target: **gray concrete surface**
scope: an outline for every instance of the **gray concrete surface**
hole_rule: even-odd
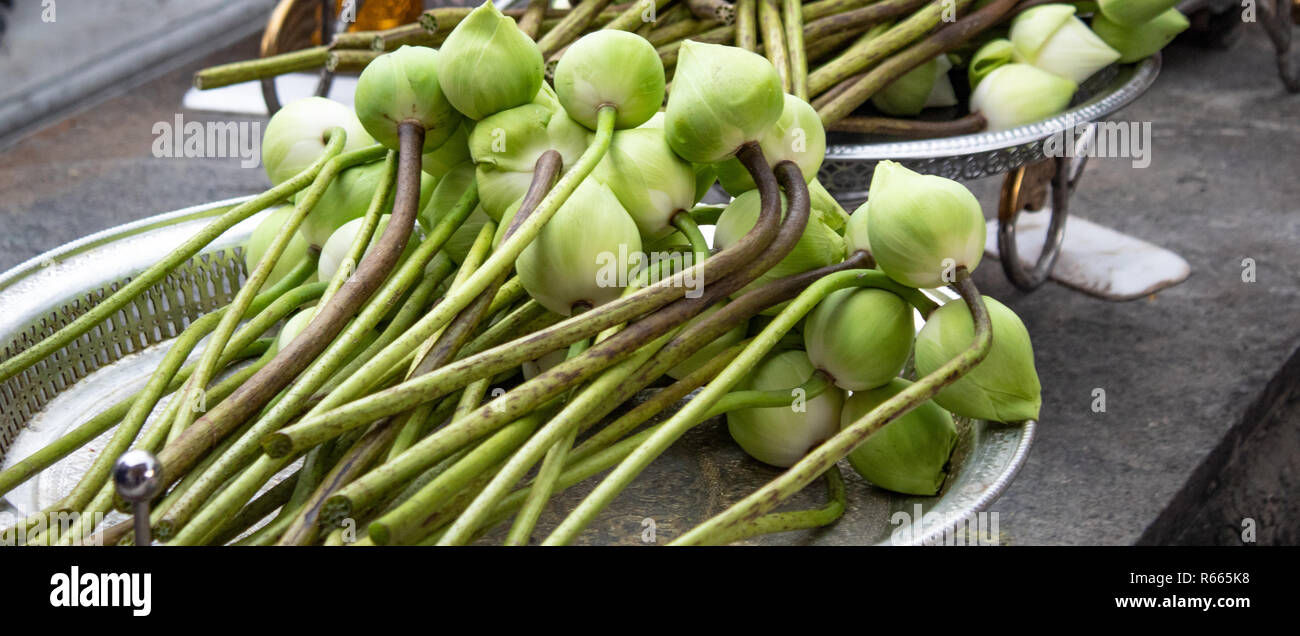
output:
[[[1143,540],[1226,542],[1235,537],[1169,533],[1197,509],[1217,505],[1216,517],[1197,522],[1217,529],[1247,516],[1262,525],[1258,537],[1296,537],[1274,529],[1298,518],[1294,488],[1300,457],[1273,442],[1280,431],[1293,436],[1299,421],[1292,392],[1300,383],[1295,363],[1283,368],[1300,347],[1300,248],[1300,159],[1300,97],[1286,95],[1276,80],[1267,43],[1259,30],[1250,30],[1230,51],[1211,51],[1174,46],[1167,51],[1164,73],[1147,96],[1120,114],[1119,119],[1153,122],[1155,145],[1151,167],[1135,171],[1125,159],[1097,159],[1090,164],[1073,206],[1085,217],[1177,251],[1190,261],[1194,273],[1186,283],[1148,298],[1126,303],[1107,303],[1050,285],[1028,296],[1014,291],[991,260],[975,274],[980,286],[1020,313],[1034,337],[1044,396],[1041,433],[1024,471],[995,507],[1011,544],[1129,544]],[[0,270],[87,233],[159,212],[260,190],[266,183],[260,168],[240,169],[238,159],[161,159],[151,156],[152,124],[173,119],[194,67],[252,56],[256,40],[250,39],[49,127],[0,153]],[[991,214],[997,183],[973,184]],[[1095,387],[1107,391],[1107,412],[1095,414],[1090,407]],[[1243,258],[1256,260],[1257,283],[1241,282]],[[1253,449],[1273,448],[1269,460],[1256,464]],[[204,114],[185,112],[186,120],[205,121]]]
[[[34,126],[60,119],[79,107],[102,100],[155,75],[159,71],[192,62],[199,55],[259,32],[276,0],[31,0],[18,2],[6,15],[7,28],[0,45],[0,148]]]

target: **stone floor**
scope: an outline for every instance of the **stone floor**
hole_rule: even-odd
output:
[[[1295,487],[1300,473],[1300,355],[1300,158],[1300,96],[1285,95],[1274,74],[1271,51],[1259,29],[1250,29],[1230,51],[1210,51],[1176,45],[1167,50],[1164,71],[1148,95],[1118,115],[1117,119],[1153,123],[1154,145],[1151,167],[1134,170],[1126,159],[1098,159],[1091,162],[1073,204],[1080,215],[1176,251],[1189,261],[1194,272],[1185,284],[1126,304],[1103,302],[1050,284],[1029,296],[1013,290],[992,260],[976,273],[979,285],[1020,313],[1034,338],[1045,398],[1040,435],[1024,470],[995,507],[1011,544],[1129,544],[1139,542],[1239,543],[1243,519],[1255,525],[1259,542],[1296,542],[1300,503]],[[168,210],[259,191],[266,183],[260,168],[241,168],[238,159],[167,159],[152,156],[153,126],[182,114],[187,121],[206,121],[216,116],[178,110],[192,71],[203,65],[253,56],[257,40],[249,38],[61,120],[0,152],[0,270],[90,232]],[[996,182],[973,184],[990,214],[996,198]],[[1242,261],[1248,257],[1256,263],[1256,282],[1242,282]],[[1107,411],[1093,412],[1093,390],[1106,390]]]

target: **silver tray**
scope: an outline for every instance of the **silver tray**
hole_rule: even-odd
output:
[[[1129,104],[1145,92],[1155,80],[1161,67],[1160,53],[1135,64],[1114,65],[1100,71],[1081,85],[1074,99],[1074,105],[1064,113],[1046,120],[1002,131],[977,133],[943,138],[893,142],[890,138],[847,133],[828,133],[827,154],[819,175],[822,184],[843,203],[850,204],[865,201],[875,164],[882,160],[898,161],[912,170],[958,180],[969,180],[998,175],[1044,158],[1043,141],[1052,135],[1105,118]]]
[[[230,229],[204,251],[105,323],[13,379],[0,384],[0,465],[9,466],[18,457],[6,457],[10,448],[37,448],[142,386],[170,340],[195,318],[229,301],[246,277],[240,247],[262,215],[258,215]],[[845,462],[841,466],[848,488],[848,506],[843,518],[827,528],[761,537],[753,543],[848,545],[996,540],[997,515],[980,515],[1004,490],[1024,463],[1037,424],[1011,425],[959,420],[959,441],[946,485],[936,497],[900,497],[867,485]],[[101,232],[50,251],[0,275],[0,359],[8,357],[77,317],[202,227],[208,220],[247,199],[241,198],[174,211]],[[777,471],[750,460],[732,443],[724,427],[714,422],[696,428],[651,466],[579,540],[589,544],[664,543],[735,502],[774,477]],[[85,448],[20,487],[25,500],[0,503],[0,519],[32,511],[67,488],[91,460]],[[541,518],[539,533],[551,528],[598,481],[593,478],[563,493]],[[789,507],[819,507],[826,497],[820,484],[812,485],[789,502]],[[953,527],[979,529],[983,537],[953,531]]]

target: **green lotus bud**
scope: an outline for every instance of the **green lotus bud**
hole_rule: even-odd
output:
[[[348,221],[364,216],[385,174],[385,162],[375,162],[351,167],[344,170],[330,183],[300,227],[301,234],[312,246],[323,246],[332,233]],[[422,173],[419,205],[422,210],[432,194],[436,181],[426,173]],[[305,195],[305,189],[296,195],[295,200],[300,201]]]
[[[505,208],[523,196],[529,186],[537,159],[546,151],[553,149],[560,153],[565,170],[573,165],[588,145],[589,131],[570,119],[563,109],[544,104],[545,92],[541,91],[538,103],[521,106],[489,116],[475,124],[469,135],[469,151],[476,165],[481,204],[485,212],[495,219],[500,219]]]
[[[1117,61],[1121,55],[1104,42],[1074,15],[1077,8],[1068,4],[1048,4],[1031,8],[1018,15],[1012,23],[1010,35],[1017,61],[1028,63],[1041,69],[1068,79],[1077,84],[1082,82],[1099,70]]]
[[[423,152],[430,152],[442,146],[452,135],[460,124],[462,117],[447,100],[438,81],[437,70],[438,53],[434,49],[417,46],[402,46],[396,50],[378,57],[363,70],[357,82],[355,93],[355,106],[358,118],[369,134],[390,149],[398,150],[398,124],[407,120],[418,122],[425,130]]]
[[[618,298],[629,281],[629,273],[636,260],[632,255],[641,252],[641,240],[635,224],[606,185],[588,179],[581,184],[516,260],[516,269],[523,285],[530,295],[551,311],[566,316],[580,303],[596,307]]]
[[[1121,53],[1120,63],[1136,62],[1156,53],[1189,27],[1189,20],[1176,9],[1172,8],[1149,21],[1133,26],[1126,26],[1110,20],[1106,15],[1100,15],[1094,18],[1092,28],[1102,39]]]
[[[867,224],[869,212],[868,208],[869,203],[865,202],[850,215],[846,227],[844,237],[846,245],[846,256],[860,251],[871,252],[869,237],[867,229]]]
[[[1101,15],[1097,18],[1103,17],[1113,24],[1134,27],[1138,26],[1155,19],[1174,7],[1178,4],[1178,0],[1098,0]]]
[[[952,66],[946,55],[941,55],[905,74],[871,97],[873,105],[883,113],[896,116],[915,116],[920,114],[925,107],[945,107],[957,104],[953,88],[947,74]]]
[[[760,140],[762,134],[780,118],[785,104],[780,79],[771,63],[764,57],[737,47],[692,42],[687,39],[680,48],[672,91],[669,95],[665,118],[665,131],[668,142],[678,155],[693,163],[717,163],[734,155],[743,143]]]
[[[422,155],[421,164],[422,170],[427,174],[436,179],[440,179],[451,170],[460,164],[471,160],[468,147],[469,124],[463,122],[456,130],[447,141],[437,148]]]
[[[792,390],[812,378],[814,369],[806,354],[798,349],[771,354],[759,363],[738,389],[763,391],[792,389],[790,406],[743,409],[727,412],[728,431],[745,452],[759,461],[778,467],[788,467],[798,462],[813,448],[833,436],[838,430],[841,410],[844,400],[843,392],[832,386],[813,399],[802,398]]]
[[[376,143],[362,126],[353,111],[340,103],[321,97],[309,97],[288,103],[273,115],[267,124],[262,141],[262,163],[273,186],[277,185],[297,175],[319,159],[327,144],[327,132],[336,127],[344,128],[346,135],[343,151],[357,150]]]
[[[607,185],[636,223],[643,237],[649,239],[663,237],[673,232],[672,219],[679,210],[688,210],[695,204],[696,174],[692,165],[678,157],[666,143],[661,130],[638,128],[618,131],[614,134],[608,151],[592,173],[591,177]]]
[[[968,79],[970,87],[974,89],[991,72],[1004,65],[1011,63],[1014,59],[1014,47],[1010,41],[1004,38],[998,38],[988,42],[976,51],[968,66]]]
[[[684,360],[666,372],[667,375],[675,379],[682,379],[702,366],[727,349],[743,340],[747,334],[748,321],[742,321],[732,329],[716,339],[700,348]],[[720,310],[720,306],[713,306],[701,313],[701,318]]]
[[[364,222],[364,218],[356,218],[340,226],[325,242],[319,257],[317,275],[320,281],[330,281],[342,266]],[[381,215],[377,223],[367,247],[367,251],[377,243],[388,225],[390,215]],[[398,261],[398,267],[415,250],[420,242],[413,233]],[[357,263],[348,264],[349,270],[355,270]]]
[[[957,441],[956,429],[950,414],[930,400],[887,424],[856,448],[848,457],[850,463],[861,476],[878,487],[903,494],[931,496],[938,492],[947,476],[946,469]],[[841,414],[841,425],[846,428],[886,401],[907,388],[912,383],[897,377],[884,386],[869,391],[856,391],[846,401]]]
[[[844,243],[842,237],[819,219],[820,211],[811,214],[803,234],[789,254],[778,263],[733,295],[735,297],[775,279],[807,271],[839,262],[844,259]],[[714,236],[715,247],[726,249],[741,239],[756,224],[761,204],[759,194],[755,189],[737,196],[720,216],[716,225]],[[781,306],[770,308],[764,312],[770,314],[779,312]],[[782,214],[786,209],[786,200],[782,194]]]
[[[968,189],[956,181],[936,176],[919,174],[891,161],[881,161],[875,168],[869,192],[868,225],[869,242],[880,269],[897,282],[914,288],[935,288],[954,282],[957,268],[963,266],[972,273],[982,258],[986,235],[985,221],[978,201]]]
[[[805,101],[795,96],[785,94],[782,114],[774,124],[760,135],[758,141],[766,159],[771,166],[784,160],[790,160],[799,166],[806,183],[815,179],[824,158],[826,142],[825,131],[820,118],[813,107]],[[719,180],[726,191],[734,196],[755,188],[752,178],[738,159],[732,157],[716,165]]]
[[[1028,331],[1015,313],[996,300],[986,296],[984,300],[992,324],[992,345],[987,357],[969,373],[940,391],[934,399],[939,405],[960,416],[991,421],[1016,422],[1038,418],[1041,405],[1041,388],[1034,364],[1033,351]],[[974,337],[973,320],[963,300],[951,300],[932,313],[916,338],[915,364],[918,375],[927,375],[970,347]]]
[[[299,311],[285,321],[285,323],[277,335],[275,345],[277,351],[281,350],[296,338],[309,324],[315,311],[310,307]]]
[[[1063,112],[1069,104],[1077,88],[1074,82],[1027,64],[1007,64],[994,70],[981,81],[971,95],[970,108],[972,112],[980,112],[988,122],[987,129],[991,131],[1002,130],[1036,122]]]
[[[554,88],[561,103],[572,118],[593,131],[596,127],[598,112],[602,106],[611,105],[617,107],[615,129],[634,128],[644,123],[655,114],[663,103],[665,88],[664,68],[656,50],[647,40],[635,34],[619,30],[601,29],[583,36],[568,47],[556,66],[554,74]]]
[[[882,386],[900,374],[911,351],[915,330],[912,306],[895,294],[881,289],[865,288],[850,288],[834,292],[821,301],[806,319],[804,329],[804,345],[812,364],[829,375],[839,387],[855,391]]]
[[[251,234],[244,251],[246,269],[251,272],[265,255],[270,245],[293,211],[293,206],[279,206],[271,209]],[[263,289],[267,288],[282,279],[307,258],[308,243],[299,232],[295,232],[263,285]]]
[[[514,20],[503,15],[490,0],[473,11],[453,29],[440,49],[437,64],[438,77],[448,101],[458,110],[471,119],[479,120],[492,114],[529,103],[537,93],[544,81],[543,57],[535,42],[519,28]]]
[[[475,168],[472,161],[467,161],[447,172],[435,187],[427,205],[423,208],[418,218],[422,228],[428,233],[440,221],[443,216],[452,210],[468,188],[475,182]],[[457,264],[463,263],[483,225],[492,219],[483,211],[482,206],[478,205],[447,240],[442,249]]]

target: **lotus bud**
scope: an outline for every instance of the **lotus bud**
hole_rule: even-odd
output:
[[[848,457],[850,463],[862,477],[876,486],[898,493],[931,497],[938,492],[947,476],[946,469],[957,441],[956,429],[951,415],[932,401],[926,401],[914,409],[885,425],[854,450]],[[897,377],[882,387],[865,391],[856,391],[846,401],[841,414],[841,425],[846,428],[886,401],[907,388],[912,383]]]
[[[873,96],[872,103],[877,109],[886,114],[897,116],[915,116],[920,114],[925,107],[945,107],[955,105],[957,102],[951,82],[947,74],[952,65],[946,55],[941,55],[903,75]]]
[[[806,182],[810,182],[815,178],[824,158],[826,142],[825,131],[820,118],[813,107],[805,101],[793,95],[785,94],[783,112],[779,119],[757,139],[769,164],[774,165],[784,160],[792,161],[799,166]],[[726,191],[734,196],[755,188],[752,178],[739,160],[733,157],[716,165],[719,180]]]
[[[655,114],[663,103],[665,88],[665,78],[663,65],[654,47],[642,37],[625,31],[602,29],[583,36],[569,46],[555,67],[554,88],[561,103],[571,117],[593,131],[597,124],[597,114],[601,107],[611,105],[617,108],[615,129],[634,128],[644,123]]]
[[[265,255],[271,243],[284,225],[293,211],[292,206],[279,206],[271,209],[251,234],[244,251],[246,269],[251,272]],[[299,232],[295,232],[273,268],[263,287],[269,287],[286,276],[306,258],[309,245]]]
[[[1069,104],[1077,88],[1074,82],[1027,64],[1007,64],[996,69],[986,76],[973,91],[970,101],[971,112],[980,112],[987,121],[987,129],[991,131],[1003,130],[1039,121],[1063,112]]]
[[[321,247],[338,228],[348,221],[364,216],[373,198],[374,193],[385,176],[385,162],[374,162],[345,169],[330,183],[300,227],[303,237],[312,245]],[[419,209],[423,209],[432,194],[436,181],[426,173],[421,173],[421,179]],[[305,190],[295,196],[298,201],[305,197]]]
[[[747,334],[748,321],[742,321],[733,328],[716,339],[700,348],[684,360],[666,372],[667,375],[675,379],[682,379],[702,366],[727,349],[743,340]],[[701,319],[706,316],[720,310],[720,306],[713,306],[700,314]]]
[[[523,285],[530,295],[551,311],[566,316],[579,304],[596,307],[618,298],[629,281],[630,273],[642,248],[636,225],[607,186],[588,179],[582,183],[543,228],[535,240],[526,247],[516,261],[516,269]]]
[[[849,216],[846,226],[844,237],[846,245],[846,256],[861,251],[871,253],[867,224],[869,212],[869,203],[865,202]]]
[[[735,297],[772,280],[826,266],[844,260],[844,239],[819,219],[822,212],[818,211],[811,214],[805,230],[790,253],[778,263],[733,295]],[[714,233],[715,247],[726,249],[741,239],[755,224],[759,215],[761,202],[758,191],[752,190],[735,198],[719,217]],[[779,312],[780,305],[763,311],[772,314]],[[782,212],[784,217],[787,203],[782,194]]]
[[[375,143],[351,109],[337,102],[321,97],[309,97],[288,103],[273,115],[267,124],[262,141],[262,162],[272,185],[278,185],[306,169],[320,157],[327,144],[329,131],[336,127],[344,128],[346,135],[343,151],[351,151],[366,147]]]
[[[812,364],[829,375],[839,387],[855,391],[882,386],[900,374],[910,354],[915,331],[913,309],[907,302],[892,292],[870,288],[850,288],[834,292],[821,301],[806,319],[804,329],[804,345]]]
[[[1136,27],[1155,19],[1174,7],[1178,4],[1178,0],[1098,0],[1101,16],[1114,24],[1132,27]]]
[[[1156,53],[1189,27],[1189,20],[1176,9],[1172,8],[1149,21],[1133,26],[1126,26],[1110,20],[1106,15],[1100,15],[1094,18],[1092,26],[1097,35],[1121,53],[1120,63],[1129,63],[1136,62]]]
[[[661,130],[638,128],[618,131],[614,134],[609,149],[591,176],[609,187],[637,225],[643,237],[649,239],[664,237],[673,232],[672,219],[678,211],[690,209],[695,204],[696,174],[692,165],[678,157],[666,143]]]
[[[844,393],[832,385],[816,398],[799,397],[793,390],[809,380],[815,371],[805,352],[790,350],[768,355],[737,388],[763,391],[792,389],[791,404],[786,406],[734,410],[727,414],[728,429],[732,437],[745,452],[759,461],[778,467],[788,467],[798,462],[813,448],[833,436],[838,431]]]
[[[475,181],[475,167],[471,161],[467,161],[447,172],[435,187],[427,205],[421,211],[418,220],[425,231],[430,232],[443,216],[452,210],[465,192]],[[482,227],[491,219],[483,210],[481,205],[477,205],[471,213],[451,235],[443,247],[448,257],[457,264],[463,263]]]
[[[1121,55],[1104,42],[1074,15],[1077,8],[1068,4],[1048,4],[1031,8],[1018,15],[1011,25],[1010,36],[1017,61],[1024,62],[1077,83],[1082,82],[1099,70],[1117,61]]]
[[[757,140],[781,117],[785,103],[781,83],[774,66],[764,57],[737,47],[692,42],[688,40],[680,47],[673,88],[669,95],[665,118],[665,133],[669,143],[678,155],[693,163],[717,163],[733,156],[743,143]]]
[[[1034,364],[1033,351],[1028,331],[1014,312],[996,300],[985,296],[984,302],[988,310],[992,328],[992,345],[987,357],[971,371],[938,393],[934,399],[939,405],[960,416],[991,421],[1016,422],[1038,418],[1041,405],[1041,388]],[[915,365],[918,375],[929,374],[971,346],[974,338],[973,320],[965,303],[959,299],[948,302],[933,312],[917,336],[915,351]]]
[[[563,166],[571,168],[588,145],[589,131],[570,119],[563,109],[545,104],[543,90],[537,103],[529,104],[492,115],[476,123],[469,135],[469,151],[476,165],[481,204],[487,215],[499,220],[505,208],[523,196],[530,184],[537,159],[546,151],[553,149],[561,154]]]
[[[520,366],[522,374],[525,380],[529,380],[549,370],[553,367],[567,360],[568,348],[561,348],[550,352],[535,360],[525,362]]]
[[[438,53],[434,49],[417,46],[402,46],[396,50],[378,57],[365,68],[358,79],[355,94],[355,106],[358,117],[369,134],[391,150],[398,150],[398,126],[402,121],[413,120],[425,129],[423,152],[430,152],[442,146],[452,135],[460,124],[462,117],[447,100],[439,83],[437,72]]]
[[[892,161],[881,161],[875,168],[869,192],[868,223],[869,242],[880,269],[896,282],[915,288],[941,287],[955,280],[956,268],[963,267],[973,272],[981,260],[985,243],[986,226],[979,202],[968,189],[956,181],[936,176],[918,174]]]
[[[449,139],[436,149],[422,155],[421,166],[423,171],[435,179],[440,179],[451,170],[464,162],[471,161],[468,146],[468,138],[470,127],[468,123],[462,122]]]
[[[282,349],[294,340],[307,327],[311,320],[315,311],[309,307],[298,312],[287,319],[277,335],[275,345],[277,351]]]
[[[470,119],[479,120],[492,114],[529,103],[544,83],[543,57],[535,42],[519,28],[514,20],[503,15],[490,0],[469,13],[451,32],[440,49],[437,61],[437,74],[447,99],[454,107]]]
[[[364,222],[361,217],[345,223],[331,235],[322,248],[318,263],[317,277],[322,281],[330,281],[342,266]],[[377,223],[367,247],[367,251],[377,243],[387,226],[391,215],[381,215]],[[414,251],[420,242],[413,233],[399,258],[398,267]],[[354,263],[348,266],[354,271],[358,264]]]
[[[1010,41],[1004,38],[998,38],[985,43],[972,57],[968,66],[968,81],[970,87],[973,91],[987,75],[1002,66],[1014,62],[1014,47]]]

